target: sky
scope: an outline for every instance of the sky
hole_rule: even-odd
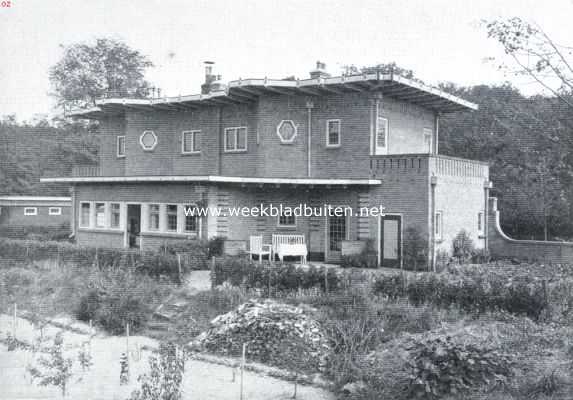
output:
[[[243,78],[283,78],[291,75],[305,79],[318,60],[326,63],[328,72],[339,76],[343,65],[364,66],[393,61],[414,71],[419,78],[430,84],[448,81],[463,85],[502,83],[508,79],[527,95],[537,93],[540,89],[535,83],[506,76],[487,58],[494,57],[504,60],[500,45],[488,38],[480,21],[493,18],[518,16],[539,24],[555,41],[573,45],[573,0],[359,0],[355,1],[327,0],[136,0],[11,0],[10,7],[0,7],[0,115],[16,114],[18,120],[31,120],[37,114],[54,114],[54,100],[50,95],[49,70],[62,56],[62,45],[84,42],[89,43],[102,36],[119,39],[148,56],[156,66],[147,73],[147,79],[167,96],[197,94],[204,77],[203,60],[216,61],[215,72],[228,81]]]

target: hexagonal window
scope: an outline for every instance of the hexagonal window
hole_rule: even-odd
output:
[[[153,150],[156,146],[158,141],[157,137],[153,131],[144,131],[140,137],[140,144],[144,151],[149,151]]]
[[[292,120],[282,120],[277,128],[277,134],[281,140],[282,143],[292,143],[297,135],[297,128]]]

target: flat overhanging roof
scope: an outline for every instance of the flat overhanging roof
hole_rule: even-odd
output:
[[[96,107],[84,109],[69,113],[70,116],[93,119],[122,114],[127,110],[144,111],[153,111],[162,110],[171,111],[192,110],[207,106],[216,106],[249,103],[255,102],[259,96],[272,94],[293,95],[320,96],[352,92],[372,92],[376,91],[388,96],[405,101],[443,113],[447,113],[468,110],[478,110],[477,105],[422,83],[393,74],[363,74],[358,75],[296,80],[251,79],[231,81],[225,89],[206,94],[150,99],[104,99],[96,101]]]
[[[39,182],[60,183],[116,183],[169,182],[187,182],[210,183],[227,183],[269,185],[291,185],[328,186],[367,185],[380,185],[382,180],[376,179],[331,179],[309,178],[266,178],[244,177],[214,176],[109,176],[105,177],[65,177],[41,178]]]
[[[71,197],[60,197],[38,196],[0,196],[0,206],[71,206]]]

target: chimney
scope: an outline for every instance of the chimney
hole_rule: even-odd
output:
[[[211,90],[211,83],[217,80],[217,78],[213,73],[213,67],[215,63],[212,61],[206,61],[204,62],[205,68],[205,80],[204,84],[201,85],[201,93],[204,94],[208,94]]]
[[[310,75],[311,79],[323,78],[327,78],[330,77],[330,74],[326,72],[326,64],[320,61],[316,61],[316,69],[311,71],[310,70]]]

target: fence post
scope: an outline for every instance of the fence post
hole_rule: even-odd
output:
[[[216,261],[215,256],[212,256],[211,259],[211,269],[210,273],[211,283],[211,289],[214,290],[216,285]]]
[[[182,283],[182,271],[181,258],[181,254],[179,253],[177,254],[178,262],[178,268],[179,282]]]
[[[17,317],[17,303],[14,303],[13,316],[13,338],[15,341],[16,337]]]
[[[129,381],[130,374],[130,370],[129,351],[129,334],[130,336],[129,327],[129,323],[126,323],[126,356],[127,374],[126,372],[127,377],[127,381]]]
[[[326,267],[324,267],[324,276],[325,290],[325,294],[327,295],[329,294],[328,281],[328,268]]]
[[[244,399],[243,391],[244,385],[243,381],[244,373],[245,362],[246,354],[246,343],[243,343],[242,352],[241,368],[240,379],[240,400]]]

